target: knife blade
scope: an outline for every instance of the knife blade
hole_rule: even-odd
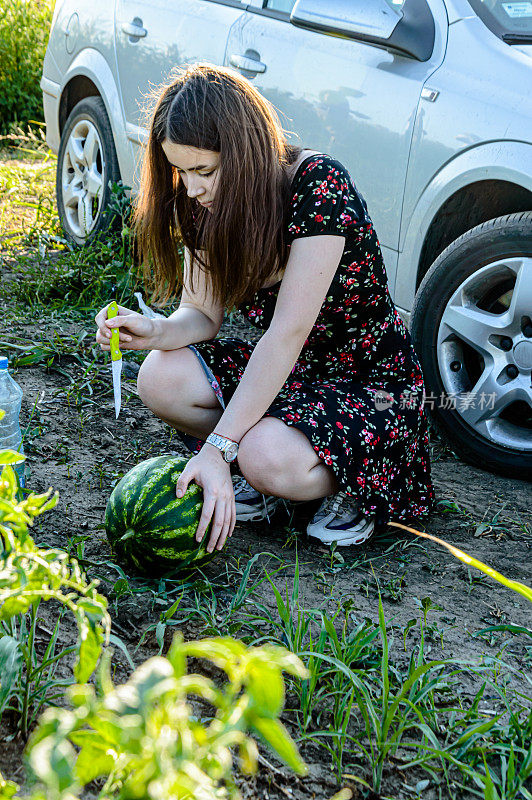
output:
[[[115,418],[118,418],[121,407],[121,376],[123,364],[122,355],[119,346],[119,328],[113,328],[110,339],[110,348],[112,364],[113,390],[114,394],[115,414]],[[118,315],[118,307],[116,301],[112,301],[108,307],[107,314],[107,318],[110,319]]]

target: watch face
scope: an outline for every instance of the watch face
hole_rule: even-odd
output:
[[[232,444],[227,447],[224,453],[224,457],[227,462],[231,462],[236,459],[238,451],[238,444]]]

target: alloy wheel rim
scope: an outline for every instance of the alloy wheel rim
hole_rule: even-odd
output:
[[[101,210],[103,190],[103,174],[105,167],[102,144],[97,130],[92,122],[86,119],[78,121],[70,133],[64,155],[62,167],[62,198],[67,222],[74,235],[81,239],[85,239],[95,227]]]
[[[437,337],[437,356],[439,371],[448,399],[444,401],[460,415],[464,422],[488,443],[532,453],[532,258],[520,256],[495,261],[480,268],[462,282],[448,301],[439,325]]]

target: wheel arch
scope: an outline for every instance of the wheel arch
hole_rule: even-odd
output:
[[[453,241],[468,230],[490,219],[515,212],[532,210],[532,144],[514,141],[486,143],[458,155],[444,166],[429,182],[418,200],[403,234],[394,290],[394,301],[407,312],[411,311],[416,291],[424,275],[437,256]]]
[[[113,74],[104,56],[95,49],[87,48],[80,52],[73,61],[64,77],[60,92],[59,111],[59,132],[61,133],[69,114],[78,102],[90,96],[99,96],[104,104],[110,124],[121,175],[126,184],[131,171],[131,165],[134,157],[130,144],[127,139],[121,101]]]
[[[430,266],[444,249],[465,232],[482,223],[494,218],[518,212],[532,210],[532,191],[509,181],[497,180],[483,180],[464,186],[446,200],[433,219],[425,237],[420,255],[415,287],[416,291]]]
[[[61,95],[59,109],[59,132],[62,133],[67,119],[72,110],[78,102],[90,96],[100,96],[105,104],[105,101],[94,82],[88,77],[82,74],[78,74],[71,79],[65,86]]]

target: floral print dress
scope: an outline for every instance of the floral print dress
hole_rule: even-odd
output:
[[[319,458],[334,471],[341,489],[351,495],[365,515],[375,515],[375,530],[383,529],[389,520],[412,522],[428,515],[435,496],[431,481],[427,424],[423,402],[424,394],[423,375],[408,332],[391,299],[380,246],[365,204],[344,165],[326,154],[312,155],[301,162],[292,182],[293,193],[288,221],[288,242],[301,237],[335,234],[346,237],[343,255],[315,323],[285,384],[266,413],[304,432]],[[243,374],[255,345],[239,338],[219,338],[190,346],[199,358],[223,407],[228,403]],[[266,330],[272,319],[280,283],[258,291],[251,301],[240,306],[240,311],[253,326]]]

